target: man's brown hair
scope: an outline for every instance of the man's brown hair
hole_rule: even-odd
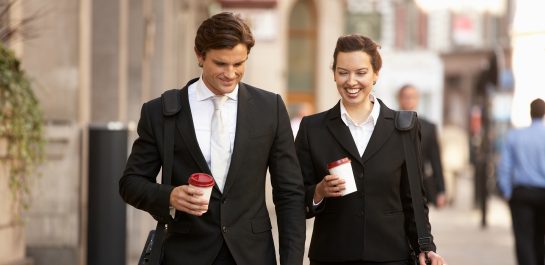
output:
[[[236,15],[230,12],[222,12],[211,17],[202,22],[198,29],[195,39],[195,52],[202,56],[205,56],[206,52],[212,49],[219,49],[232,48],[241,43],[246,45],[249,54],[251,48],[255,45],[255,40],[249,27],[239,15]]]
[[[531,118],[534,119],[542,119],[545,115],[545,103],[541,98],[540,100],[539,98],[532,101],[530,106]]]

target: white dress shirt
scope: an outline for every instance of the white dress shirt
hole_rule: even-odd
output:
[[[359,154],[361,158],[368,144],[378,119],[380,112],[380,103],[376,100],[374,96],[370,94],[369,97],[374,104],[371,112],[367,119],[363,122],[359,123],[354,122],[348,113],[341,100],[340,108],[341,118],[344,123],[348,126],[357,148]],[[313,205],[316,207],[322,203],[323,199],[318,202],[313,201]]]
[[[210,169],[211,167],[211,155],[210,151],[211,133],[211,123],[214,110],[214,104],[213,99],[214,95],[206,86],[201,77],[198,81],[192,84],[188,88],[188,97],[197,141],[203,155]],[[227,131],[230,144],[229,155],[232,155],[234,144],[236,130],[236,126],[238,93],[239,86],[237,85],[232,93],[225,94],[228,98],[223,107],[222,114],[225,128]],[[225,181],[225,179],[214,179],[222,188]]]
[[[344,123],[348,126],[350,131],[358,150],[360,157],[362,156],[368,144],[378,119],[380,112],[380,103],[376,100],[374,96],[370,94],[369,96],[370,100],[374,103],[372,110],[370,114],[366,120],[360,123],[356,123],[350,116],[347,111],[342,100],[340,106],[341,118]]]

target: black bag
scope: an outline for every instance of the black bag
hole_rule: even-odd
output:
[[[170,185],[171,183],[174,141],[175,120],[176,114],[180,111],[181,107],[180,91],[176,89],[172,89],[163,93],[161,97],[163,109],[164,123],[163,137],[164,143],[164,159],[162,167],[162,184]],[[167,228],[167,224],[163,222],[159,221],[155,230],[150,231],[139,260],[138,265],[160,265],[162,256],[163,243]]]
[[[409,182],[411,197],[415,219],[417,233],[418,235],[418,242],[420,249],[413,249],[410,255],[410,264],[419,265],[419,253],[424,252],[427,248],[423,247],[432,244],[431,236],[425,234],[424,213],[424,209],[422,203],[423,199],[421,191],[422,189],[421,185],[422,179],[418,169],[418,162],[416,159],[416,146],[412,145],[410,135],[410,131],[414,126],[417,121],[417,116],[416,112],[408,111],[397,111],[396,114],[395,124],[397,129],[402,132],[402,139],[405,156]],[[426,264],[431,264],[431,262],[428,258],[426,252]]]

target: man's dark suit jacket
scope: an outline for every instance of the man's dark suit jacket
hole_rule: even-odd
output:
[[[437,135],[437,130],[436,125],[420,117],[419,119],[421,125],[422,143],[421,141],[422,149],[422,155],[424,167],[424,181],[427,200],[435,204],[438,193],[444,193],[445,189],[442,165]]]
[[[401,132],[396,129],[394,123],[395,112],[378,100],[381,105],[380,115],[364,154],[360,157],[350,131],[341,118],[339,103],[329,110],[318,114],[306,117],[302,120],[296,140],[296,148],[303,173],[306,191],[307,218],[315,217],[313,233],[309,253],[309,259],[324,262],[358,261],[359,260],[381,262],[407,260],[410,252],[409,242],[418,249],[416,229],[402,141]],[[328,173],[327,164],[345,157],[350,158],[358,191],[342,197],[325,198],[317,208],[313,207],[313,198],[316,186]],[[418,125],[410,133],[413,140],[419,142]],[[427,214],[428,209],[423,198],[424,207],[426,214],[427,234],[431,233]],[[429,250],[435,250],[435,245],[431,244]]]
[[[153,215],[156,219],[168,222],[168,230],[163,251],[164,255],[163,263],[171,265],[210,265],[225,242],[238,265],[277,264],[271,229],[271,223],[265,201],[266,172],[269,167],[279,232],[279,247],[281,264],[302,264],[305,236],[304,188],[300,169],[295,152],[289,119],[283,102],[280,96],[243,83],[239,83],[237,121],[234,148],[223,194],[216,185],[213,189],[208,210],[203,216],[199,217],[177,211],[174,220],[169,216],[169,196],[175,185],[188,185],[188,178],[192,173],[201,172],[211,174],[196,139],[188,97],[188,86],[198,79],[193,79],[180,92],[182,108],[176,119],[172,186],[157,184],[155,180],[161,167],[163,156],[163,117],[160,99],[155,99],[143,105],[138,126],[138,138],[134,143],[123,176],[120,181],[120,194],[126,202]]]

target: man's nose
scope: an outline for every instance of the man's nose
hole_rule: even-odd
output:
[[[236,77],[236,72],[233,66],[228,66],[224,73],[224,74],[227,78],[232,79]]]

